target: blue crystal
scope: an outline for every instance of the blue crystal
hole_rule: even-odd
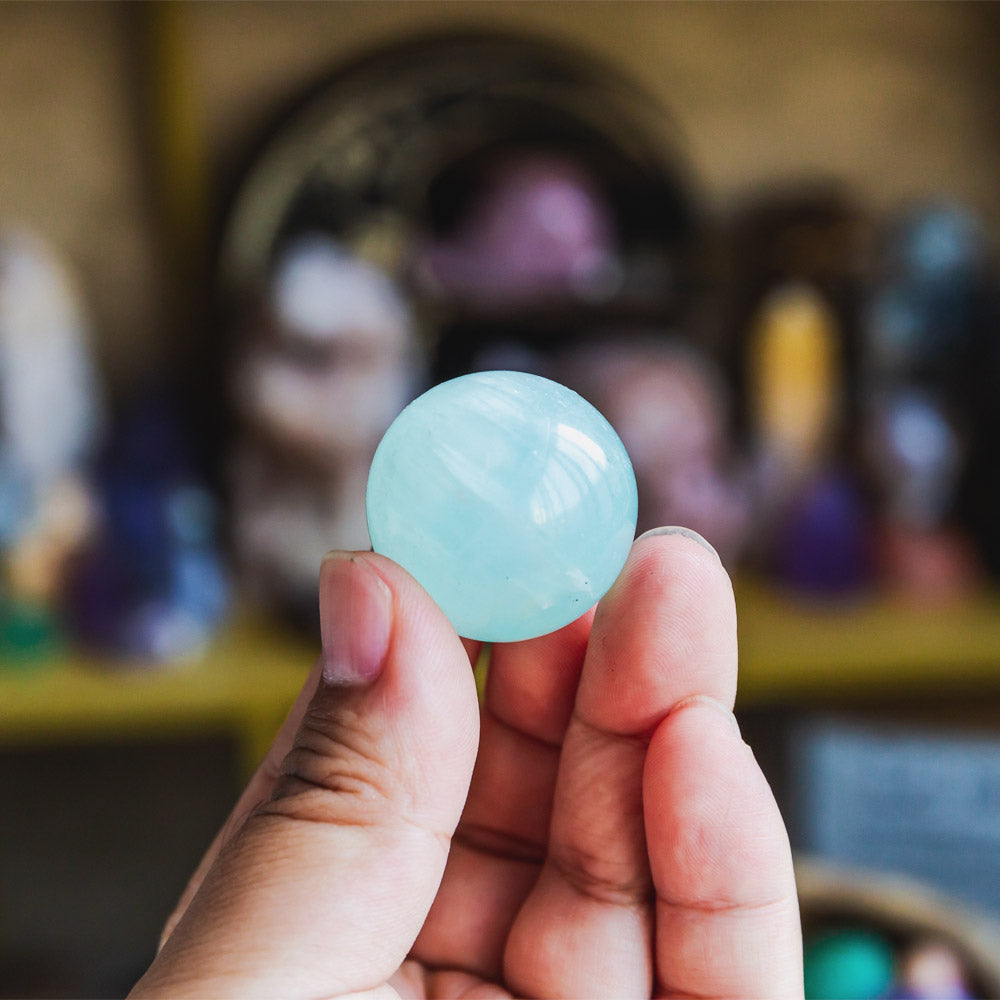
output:
[[[601,598],[620,572],[634,537],[637,514],[636,482],[629,458],[615,431],[600,413],[571,389],[536,375],[503,371],[473,373],[439,384],[411,403],[388,429],[374,456],[367,486],[367,521],[374,550],[397,561],[426,588],[462,636],[487,641],[513,641],[545,634],[570,623]]]

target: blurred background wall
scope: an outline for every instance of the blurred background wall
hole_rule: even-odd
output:
[[[688,159],[709,206],[722,207],[753,185],[806,176],[834,177],[846,182],[878,211],[945,190],[984,216],[991,229],[1000,221],[1000,193],[994,167],[1000,157],[1000,67],[995,57],[1000,18],[992,5],[955,3],[727,4],[618,2],[452,3],[428,2],[257,3],[183,4],[181,52],[210,189],[222,196],[261,130],[289,100],[340,63],[416,32],[465,26],[522,30],[579,48],[622,69],[662,101],[678,126]],[[6,3],[0,9],[0,150],[0,197],[4,224],[21,221],[46,233],[79,267],[95,312],[98,352],[112,382],[119,383],[159,352],[167,303],[153,194],[156,186],[155,141],[146,132],[150,57],[146,27],[155,5],[84,3]]]

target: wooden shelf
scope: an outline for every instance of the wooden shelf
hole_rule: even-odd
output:
[[[930,606],[882,595],[819,603],[786,594],[753,581],[741,580],[736,585],[740,654],[740,704],[745,705],[776,701],[814,704],[832,700],[856,700],[912,694],[929,695],[977,691],[1000,693],[1000,593],[988,592],[952,605]]]
[[[319,646],[277,629],[270,623],[239,614],[221,631],[208,651],[189,662],[162,666],[109,662],[96,656],[68,652],[38,664],[26,664],[0,669],[0,743],[68,742],[89,739],[125,739],[217,729],[234,731],[240,742],[246,769],[256,765],[314,662]]]
[[[318,653],[318,645],[252,616],[237,615],[205,654],[188,663],[159,668],[134,664],[111,665],[97,657],[69,652],[40,664],[0,669],[0,744],[128,739],[199,732],[214,728],[236,733],[248,769],[256,763],[300,688]],[[809,604],[749,580],[736,583],[741,650],[740,705],[812,704],[892,696],[899,693],[933,695],[951,691],[1000,692],[1000,594],[990,593],[953,607],[927,608],[879,597],[834,604]]]

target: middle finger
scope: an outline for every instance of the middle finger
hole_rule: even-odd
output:
[[[412,954],[434,967],[461,969],[487,979],[499,979],[508,931],[535,881],[545,854],[560,748],[570,718],[593,615],[592,611],[555,633],[523,642],[493,645],[483,707],[479,751],[465,810],[453,841],[442,885]]]

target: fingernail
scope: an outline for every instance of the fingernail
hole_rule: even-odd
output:
[[[708,707],[725,716],[737,737],[742,739],[740,728],[734,713],[725,705],[711,696],[700,694],[684,698],[673,707],[670,714],[691,706],[698,705]]]
[[[672,535],[679,535],[687,538],[699,544],[713,554],[718,560],[719,556],[717,550],[699,533],[689,528],[682,526],[664,526],[648,530],[638,537],[637,541],[650,537]]]
[[[388,586],[365,559],[353,553],[332,552],[323,559],[320,576],[320,620],[324,663],[322,675],[325,682],[334,685],[360,685],[372,683],[380,674],[388,649],[392,623],[392,595]]]

